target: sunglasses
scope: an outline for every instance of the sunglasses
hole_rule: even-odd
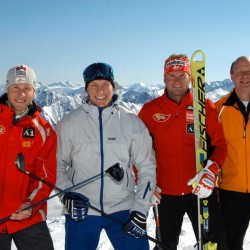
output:
[[[111,66],[105,63],[96,63],[89,65],[85,70],[84,69],[83,76],[85,83],[89,82],[93,80],[97,77],[101,77],[105,79],[110,79],[114,80],[113,70]]]

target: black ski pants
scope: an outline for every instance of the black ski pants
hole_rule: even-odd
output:
[[[0,250],[11,250],[11,246],[12,240],[13,240],[18,250],[54,250],[52,239],[49,232],[46,222],[42,222],[37,224],[36,224],[12,234],[2,233],[0,233]]]
[[[227,238],[228,244],[230,250],[243,250],[243,243],[246,232],[249,225],[250,217],[250,193],[243,193],[224,190],[220,189],[219,194],[222,210],[224,218]]]
[[[160,227],[162,243],[166,246],[173,250],[176,250],[178,245],[184,215],[186,212],[192,224],[192,226],[197,240],[198,242],[198,219],[197,200],[197,196],[191,194],[180,196],[162,195],[162,197],[159,206]],[[208,199],[209,203],[210,232],[209,236],[207,240],[213,242],[217,242],[218,246],[218,250],[228,250],[225,231],[223,218],[220,207],[217,197],[217,193],[214,192]]]

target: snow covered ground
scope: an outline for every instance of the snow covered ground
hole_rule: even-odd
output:
[[[53,199],[49,200],[48,217],[47,223],[49,227],[50,231],[54,244],[55,250],[64,250],[64,238],[65,234],[64,227],[64,216],[61,216],[62,206],[59,201],[57,197]],[[189,219],[185,215],[183,225],[179,243],[178,250],[195,250],[194,246],[196,242],[191,225]],[[106,235],[105,232],[102,232],[99,244],[97,250],[114,250]],[[150,211],[148,219],[148,226],[147,224],[148,231],[148,235],[155,238],[155,223],[152,211]],[[244,250],[250,250],[250,227],[249,227],[245,238],[244,245]],[[150,249],[154,249],[153,248],[155,244],[150,241]],[[16,250],[16,248],[13,244],[12,250]]]

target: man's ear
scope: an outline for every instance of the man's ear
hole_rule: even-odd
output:
[[[167,84],[166,77],[167,76],[164,76],[164,80],[163,78],[165,84]]]

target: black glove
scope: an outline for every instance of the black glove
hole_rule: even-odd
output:
[[[146,235],[147,231],[146,233],[147,217],[143,214],[141,213],[136,211],[132,211],[129,218],[128,222],[122,227],[122,231],[125,233],[127,233],[134,236],[136,238],[142,237],[142,236]]]
[[[69,214],[74,221],[82,221],[86,218],[89,206],[90,206],[89,199],[80,193],[70,192],[63,196],[63,200],[62,201],[65,206],[68,210]]]

